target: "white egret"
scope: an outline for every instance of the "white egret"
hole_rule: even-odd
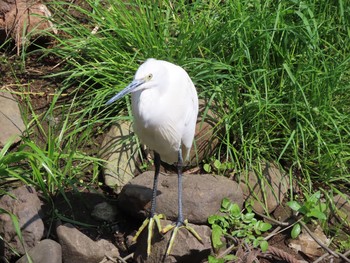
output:
[[[134,118],[134,130],[141,142],[154,151],[154,159],[155,171],[151,204],[151,210],[149,218],[145,220],[135,236],[135,240],[148,224],[147,254],[150,254],[153,226],[155,221],[159,231],[161,231],[160,221],[162,215],[155,215],[156,203],[157,185],[161,159],[170,164],[176,163],[178,176],[178,218],[175,226],[168,226],[161,232],[165,233],[173,228],[173,232],[166,253],[169,255],[177,232],[180,227],[186,227],[200,242],[201,239],[194,229],[187,225],[187,220],[184,220],[182,210],[182,174],[183,160],[187,159],[193,142],[198,112],[198,99],[196,90],[193,83],[186,71],[182,68],[169,62],[151,58],[141,65],[137,71],[132,82],[124,89],[107,102],[108,105],[128,94],[131,93],[132,101],[132,111]]]

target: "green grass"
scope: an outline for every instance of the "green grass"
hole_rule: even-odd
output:
[[[305,193],[311,193],[320,186],[327,197],[347,189],[350,179],[350,30],[350,6],[344,1],[299,1],[295,0],[285,1],[185,1],[163,3],[158,1],[133,1],[129,4],[117,1],[89,1],[86,9],[62,2],[54,1],[49,4],[61,35],[53,36],[55,40],[52,48],[38,50],[44,56],[56,56],[62,59],[63,69],[50,75],[63,80],[61,92],[70,93],[71,99],[59,104],[60,93],[55,97],[49,110],[39,117],[29,110],[35,117],[30,126],[29,133],[36,127],[45,135],[46,141],[41,149],[25,139],[19,153],[5,153],[9,156],[24,155],[34,176],[24,179],[51,194],[63,187],[77,183],[76,178],[83,175],[86,166],[94,165],[94,179],[97,172],[96,159],[84,153],[80,149],[90,143],[94,132],[105,132],[105,128],[119,119],[130,118],[130,104],[128,98],[107,108],[104,103],[130,81],[141,62],[150,57],[167,60],[183,66],[188,72],[197,87],[200,97],[211,102],[206,106],[218,116],[215,133],[220,142],[214,157],[208,156],[206,163],[216,159],[229,164],[238,176],[250,169],[260,169],[262,163],[266,161],[277,163],[289,173],[291,180],[297,180]],[[17,170],[5,162],[4,166],[10,178]],[[50,125],[49,119],[59,118],[58,124]],[[294,190],[291,186],[289,199],[294,199]]]
[[[168,3],[128,4],[111,1],[103,5],[97,2],[91,2],[91,12],[68,4],[56,3],[57,10],[55,19],[60,22],[60,28],[67,38],[58,37],[56,47],[46,51],[66,59],[66,69],[58,73],[64,76],[66,88],[74,83],[84,90],[84,95],[86,111],[96,110],[96,115],[104,113],[113,118],[104,108],[104,102],[113,94],[124,87],[131,79],[140,62],[149,57],[168,60],[183,66],[193,79],[201,97],[212,100],[213,105],[208,106],[218,114],[217,134],[222,143],[217,152],[217,158],[234,163],[237,172],[255,165],[263,160],[275,161],[283,164],[285,168],[300,171],[305,182],[306,190],[311,191],[314,180],[332,184],[336,182],[349,182],[349,172],[350,132],[349,128],[350,96],[348,91],[350,75],[349,24],[349,9],[342,1],[334,2],[265,1],[233,2],[222,3],[221,1]],[[85,25],[59,8],[70,11],[76,9],[83,14],[89,23]],[[59,16],[69,22],[62,24]],[[90,33],[98,26],[96,33]]]

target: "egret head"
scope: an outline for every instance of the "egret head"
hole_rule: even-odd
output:
[[[141,90],[148,89],[156,86],[164,76],[164,71],[163,73],[164,68],[158,60],[151,58],[141,65],[137,71],[132,82],[125,88],[109,100],[105,105],[108,105],[123,97],[128,94]]]

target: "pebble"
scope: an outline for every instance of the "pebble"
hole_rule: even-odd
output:
[[[40,241],[37,245],[30,250],[29,250],[28,254],[34,263],[62,263],[62,249],[60,244],[54,241],[49,239],[45,239],[45,240]],[[20,259],[15,262],[17,263],[29,263],[28,259],[26,255],[25,255],[20,258]]]

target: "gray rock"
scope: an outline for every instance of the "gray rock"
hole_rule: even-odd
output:
[[[54,241],[49,239],[44,239],[46,240],[43,240],[28,252],[28,254],[34,263],[62,263],[62,252],[61,245],[58,243]],[[15,263],[27,263],[29,262],[26,255],[24,255]]]
[[[33,38],[34,35],[38,36],[43,35],[43,32],[48,31],[52,32],[57,34],[57,30],[53,24],[48,18],[50,18],[51,14],[48,8],[44,4],[38,3],[40,1],[26,0],[16,0],[15,4],[11,5],[11,1],[6,0],[5,8],[0,8],[6,11],[8,11],[0,15],[0,28],[7,29],[11,28],[11,30],[5,30],[7,35],[12,37],[15,41],[17,45],[17,56],[20,52],[20,46],[26,43],[29,37]],[[1,6],[3,3],[1,0]]]
[[[112,222],[116,221],[116,219],[118,212],[116,206],[114,206],[106,202],[102,202],[102,203],[97,204],[94,208],[91,214],[91,216],[98,220],[103,221]]]
[[[293,216],[293,211],[290,207],[286,205],[284,206],[281,204],[279,204],[276,208],[273,213],[273,217],[277,220],[281,222],[285,222],[286,221]],[[275,223],[271,221],[269,223],[273,224]],[[264,219],[268,221],[270,220],[266,219]]]
[[[101,158],[102,158],[108,161],[104,168],[104,176],[105,184],[112,188],[118,194],[126,183],[134,177],[135,166],[136,158],[136,153],[135,155],[137,144],[133,137],[131,124],[128,122],[123,122],[123,123],[112,126],[110,130],[106,135],[103,141],[102,146],[100,152]]]
[[[24,132],[25,128],[17,102],[10,93],[4,91],[0,91],[0,103],[1,107],[0,112],[0,147],[4,146],[10,138],[14,138],[14,142],[18,142],[20,139],[20,135]]]
[[[348,230],[350,226],[350,198],[347,194],[343,193],[341,194],[337,194],[337,195],[333,197],[334,206],[330,206],[331,212],[328,219],[331,225],[332,229],[337,229],[336,235],[338,243],[339,242],[348,242],[349,240]]]
[[[344,194],[340,195],[341,194],[337,194],[333,199],[336,208],[337,208],[331,215],[331,221],[334,222],[338,221],[339,222],[347,222],[348,227],[350,224],[350,198],[348,195]]]
[[[23,186],[11,191],[10,191],[8,195],[4,195],[0,200],[0,208],[1,208],[17,216],[24,242],[24,245],[27,250],[37,245],[43,236],[44,230],[44,225],[41,217],[41,202],[34,188],[27,186]],[[16,233],[11,217],[7,214],[0,214],[0,236],[19,253],[23,255],[25,251]],[[10,251],[6,251],[6,255],[10,256]]]
[[[241,207],[243,203],[243,196],[242,191],[237,183],[225,177],[206,174],[185,174],[183,177],[183,208],[184,218],[192,223],[199,224],[206,224],[208,216],[217,213],[221,206],[221,202],[224,197],[228,197],[232,201],[236,203]],[[152,189],[154,172],[150,171],[137,176],[125,186],[118,197],[118,206],[132,216],[144,219],[148,215],[150,208],[150,202],[152,194]],[[161,173],[159,176],[156,213],[164,214],[169,220],[176,220],[178,211],[177,200],[178,196],[177,181],[177,174],[166,175]]]
[[[189,224],[189,226],[193,227],[202,239],[202,243],[197,240],[186,228],[180,228],[177,234],[171,253],[168,257],[164,258],[172,232],[170,231],[162,236],[154,228],[154,233],[151,250],[151,254],[148,258],[146,257],[147,245],[147,236],[148,234],[147,229],[142,232],[137,241],[136,250],[134,254],[134,258],[137,263],[147,262],[148,263],[155,263],[164,262],[168,263],[173,262],[191,263],[195,262],[198,263],[206,261],[211,252],[211,229],[205,225],[198,226],[198,225]],[[165,220],[161,220],[162,227],[172,223],[171,221]]]
[[[269,213],[273,212],[278,205],[283,201],[284,196],[287,192],[289,188],[289,176],[286,174],[281,172],[275,165],[266,163],[262,168],[262,175],[260,178],[255,171],[250,171],[247,176],[241,176],[240,186],[246,199],[254,201],[253,208],[255,212],[261,213],[265,213],[266,210]],[[265,180],[261,180],[262,177]]]
[[[63,225],[58,226],[56,230],[59,242],[62,247],[62,256],[64,262],[75,263],[88,262],[90,263],[99,262],[107,255],[113,258],[119,256],[119,252],[117,248],[111,243],[106,240],[100,239],[102,240],[94,241],[87,236],[82,233],[71,224],[68,223]]]

